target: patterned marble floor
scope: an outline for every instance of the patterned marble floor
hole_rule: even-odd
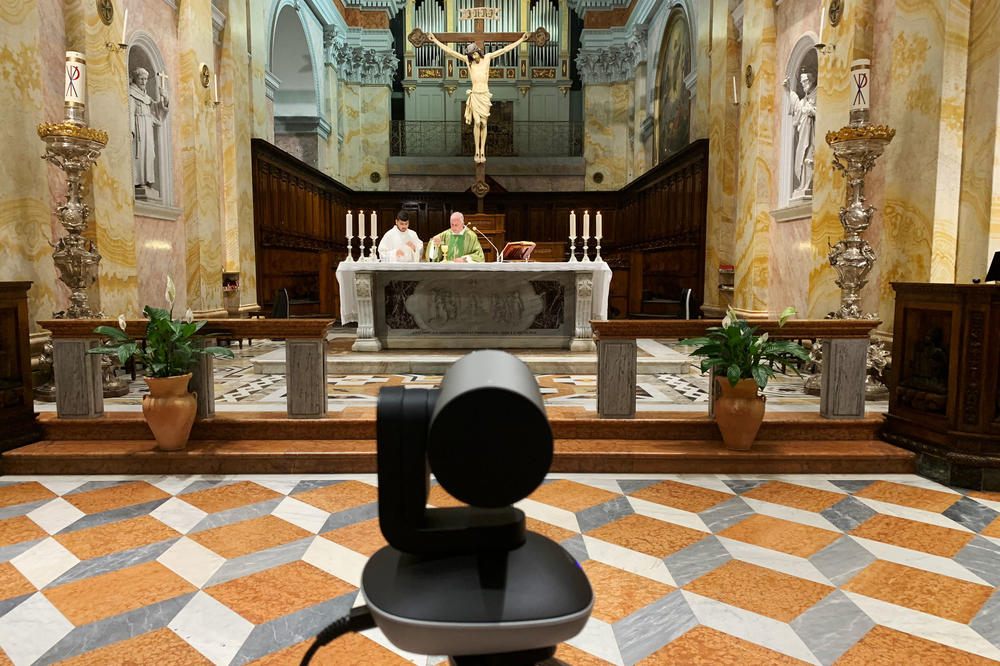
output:
[[[560,647],[557,656],[568,664],[985,664],[1000,661],[1000,493],[965,493],[910,475],[884,476],[554,475],[522,504],[531,528],[561,543],[582,564],[596,592],[596,606],[584,632]],[[378,530],[375,476],[0,477],[0,664],[297,664],[313,633],[358,602],[357,585],[365,559],[384,543]],[[413,655],[394,650],[377,629],[342,638],[320,651],[314,664],[439,664],[444,658]],[[429,502],[444,507],[455,502],[436,486]]]
[[[253,371],[253,357],[273,351],[284,343],[258,340],[243,350],[234,348],[235,359],[217,359],[215,363],[216,412],[261,411],[284,411],[286,386],[284,375],[260,374]],[[697,374],[658,374],[637,376],[636,404],[638,412],[689,411],[706,411],[708,398],[708,377]],[[397,374],[356,374],[352,375],[329,375],[328,380],[328,410],[335,413],[351,406],[375,406],[378,391],[382,386],[402,385],[425,388],[439,385],[441,375]],[[537,375],[545,404],[554,407],[578,407],[587,412],[597,412],[596,375]],[[765,391],[769,411],[819,411],[819,397],[802,393],[802,379],[793,374],[775,376]],[[141,377],[130,383],[130,394],[121,397],[105,399],[105,411],[140,411],[142,398],[149,390]],[[865,408],[870,412],[886,412],[888,401],[869,401]],[[35,401],[36,412],[55,411],[54,403]]]

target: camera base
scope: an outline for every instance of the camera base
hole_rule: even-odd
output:
[[[450,666],[542,666],[555,666],[561,662],[552,659],[556,650],[556,646],[528,650],[482,655],[453,656],[449,660]]]

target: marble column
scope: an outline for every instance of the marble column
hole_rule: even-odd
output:
[[[247,64],[248,45],[246,3],[238,0],[228,2],[227,27],[223,32],[220,79],[220,122],[222,129],[222,151],[225,245],[224,265],[226,271],[238,271],[240,275],[240,306],[244,309],[257,305],[253,217],[251,137],[253,133],[253,115],[245,112],[246,103],[252,99],[252,89]]]
[[[121,36],[123,12],[115,12],[112,26],[105,26],[100,17],[95,3],[68,3],[65,10],[66,49],[84,53],[87,59],[88,125],[108,132],[109,141],[93,168],[85,188],[91,209],[90,219],[99,252],[102,256],[99,268],[96,297],[90,302],[93,308],[113,317],[123,313],[128,317],[137,317],[141,311],[138,290],[131,152],[132,148],[128,109],[128,80],[126,52],[109,52],[106,45],[110,35]]]
[[[268,30],[270,3],[248,3],[249,11],[246,17],[249,40],[248,47],[250,56],[249,77],[249,107],[252,136],[274,142],[273,125],[266,95],[265,73],[270,45],[270,36]]]
[[[42,83],[58,76],[61,88],[63,59],[59,57],[59,69],[45,66],[40,48],[42,23],[36,0],[0,4],[0,84],[9,94],[0,108],[0,142],[6,155],[17,155],[20,159],[0,161],[0,281],[29,280],[33,282],[28,303],[31,328],[37,331],[36,320],[50,318],[54,310],[64,309],[68,303],[66,296],[57,292],[57,281],[50,242],[54,239],[51,212],[53,203],[49,190],[47,169],[62,173],[39,158],[44,151],[35,131],[36,125],[43,121],[59,121],[62,117],[62,90],[49,92],[49,97],[60,102],[45,105],[46,92]]]
[[[1000,3],[976,2],[972,8],[971,32],[969,40],[967,81],[966,88],[968,92],[964,116],[965,141],[961,167],[961,186],[957,236],[958,240],[955,277],[957,282],[969,282],[974,277],[983,278],[994,252],[1000,250],[1000,142],[998,127],[998,103],[1000,99],[1000,32]]]
[[[222,239],[222,221],[220,215],[217,109],[213,102],[214,94],[212,77],[216,72],[211,7],[211,0],[179,0],[178,47],[180,54],[180,82],[177,87],[181,128],[181,161],[185,193],[184,210],[186,221],[186,270],[188,306],[203,316],[224,315],[220,275],[223,269]],[[202,86],[200,70],[204,62],[210,69],[209,87]]]
[[[740,49],[730,7],[735,2],[718,0],[712,3],[711,39],[712,49],[710,82],[708,196],[706,226],[706,250],[704,296],[706,314],[722,315],[732,300],[732,293],[718,291],[719,277],[717,269],[719,265],[735,265],[734,249],[737,175],[738,106],[733,99],[732,84],[734,77],[738,84],[743,79],[739,69]],[[739,100],[745,99],[745,87],[738,86]]]
[[[914,5],[901,0],[895,3],[889,31],[892,37],[888,80],[874,78],[873,86],[888,85],[887,102],[873,107],[873,120],[896,128],[896,137],[884,157],[884,196],[881,216],[876,215],[869,234],[880,238],[879,257],[873,277],[878,301],[874,308],[883,322],[883,330],[892,330],[895,296],[891,281],[954,281],[955,250],[959,196],[961,181],[962,121],[966,96],[963,60],[967,50],[969,0],[932,0]]]
[[[351,83],[341,81],[341,112],[343,143],[339,161],[341,182],[353,188],[357,188],[361,184],[362,170],[362,158],[361,154],[363,139],[361,125],[362,120],[359,111],[361,103],[361,86],[356,83]]]
[[[776,101],[775,80],[776,38],[773,0],[746,0],[743,26],[742,61],[744,73],[749,65],[752,69],[752,80],[749,89],[745,84],[745,75],[738,78],[745,99],[740,113],[738,219],[734,241],[735,273],[734,307],[746,316],[764,315],[768,307],[770,244],[769,240],[772,182],[776,175],[773,169],[773,117]]]

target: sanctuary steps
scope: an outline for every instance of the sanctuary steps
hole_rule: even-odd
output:
[[[140,413],[116,412],[95,420],[61,420],[44,413],[40,418],[47,439],[5,453],[0,460],[0,473],[9,474],[226,474],[369,473],[376,472],[375,409],[357,407],[324,419],[289,420],[281,412],[229,413],[196,422],[187,450],[180,452],[158,452]],[[875,439],[883,416],[874,414],[859,420],[828,420],[811,413],[767,413],[754,447],[746,453],[723,449],[715,423],[702,413],[644,413],[644,418],[623,420],[597,419],[572,408],[551,408],[550,419],[556,441],[552,472],[683,473],[906,473],[914,471],[914,454]]]

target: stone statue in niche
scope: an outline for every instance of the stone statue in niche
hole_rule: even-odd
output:
[[[816,81],[816,74],[802,67],[799,74],[799,78],[802,94],[798,93],[798,86],[793,86],[787,76],[783,82],[789,96],[787,113],[792,116],[795,142],[792,160],[792,190],[791,199],[801,199],[812,195],[815,143],[815,120],[817,96]]]
[[[146,91],[149,73],[144,67],[137,67],[131,71],[131,80],[129,88],[129,111],[131,126],[133,177],[136,199],[159,201],[160,197],[156,166],[156,148],[155,133],[160,122],[167,112],[169,105],[165,85],[166,77],[161,75],[158,99],[154,100]]]

